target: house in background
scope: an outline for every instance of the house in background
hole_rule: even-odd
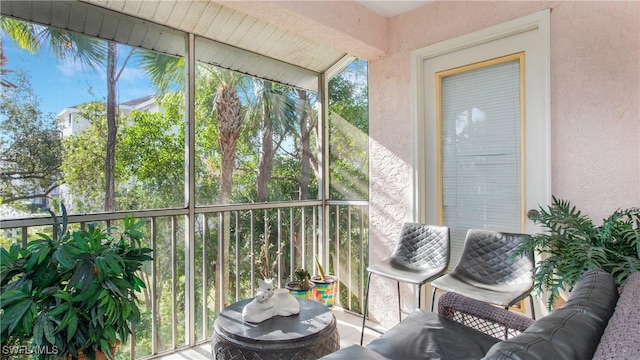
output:
[[[77,133],[86,127],[89,123],[87,119],[81,116],[79,107],[80,105],[65,108],[56,115],[60,126],[61,134],[63,138],[70,136]],[[158,103],[155,95],[150,95],[143,97],[134,99],[118,104],[118,111],[121,116],[128,116],[132,111],[153,112],[162,112],[163,110]],[[62,184],[51,192],[51,198],[59,200],[65,204],[73,204],[73,195],[67,184]],[[35,200],[41,203],[42,208],[47,208],[49,199],[41,198]]]
[[[56,116],[60,125],[61,133],[64,138],[78,132],[88,125],[88,120],[82,117],[80,113],[79,105],[63,108]],[[120,116],[128,116],[132,111],[137,110],[145,112],[158,112],[162,110],[153,94],[147,96],[127,101],[119,104],[118,108]]]

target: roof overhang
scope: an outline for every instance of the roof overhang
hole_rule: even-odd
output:
[[[196,35],[197,44],[203,45],[196,54],[196,60],[201,61],[242,73],[309,90],[317,90],[319,75],[345,60],[354,58],[345,52],[312,39],[291,26],[283,27],[244,12],[216,2],[195,0],[165,1],[153,0],[142,1],[138,0],[17,1],[3,0],[0,12],[5,15],[63,29],[177,56],[185,56],[187,32]],[[236,6],[246,9],[246,2],[237,2]]]

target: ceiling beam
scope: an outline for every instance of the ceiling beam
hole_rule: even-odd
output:
[[[354,1],[275,1],[265,0],[247,1],[223,0],[218,3],[258,18],[288,30],[293,31],[318,42],[370,61],[386,57],[388,49],[388,31],[389,25],[388,20]]]

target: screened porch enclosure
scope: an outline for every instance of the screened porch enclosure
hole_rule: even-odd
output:
[[[6,180],[0,205],[0,244],[7,249],[13,242],[25,246],[40,233],[54,234],[47,208],[59,215],[64,203],[71,229],[85,228],[90,222],[116,230],[130,213],[145,221],[145,244],[153,250],[153,260],[141,275],[147,288],[140,292],[142,321],[133,328],[129,343],[119,347],[118,359],[138,359],[170,353],[210,341],[216,316],[228,304],[254,296],[259,278],[273,278],[279,288],[293,279],[295,269],[306,268],[313,276],[317,257],[329,273],[341,279],[335,305],[351,312],[360,313],[369,241],[367,63],[217,3],[191,2],[91,1],[3,1],[1,29],[8,79],[15,86],[2,93],[15,110],[27,105],[37,109],[35,117],[1,118],[48,131],[31,133],[49,137],[56,157],[29,164],[49,169],[43,181],[35,182],[25,177]],[[31,30],[42,41],[33,52],[21,46],[10,26]],[[29,132],[7,131],[10,154],[27,151],[19,146]],[[79,56],[89,50],[95,54],[90,67],[82,67]],[[12,161],[0,164],[3,172],[13,171]],[[65,60],[50,50],[61,44]],[[54,44],[59,33],[63,35],[62,43]],[[109,139],[114,139],[115,146],[109,149]]]

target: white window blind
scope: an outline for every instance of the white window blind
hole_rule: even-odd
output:
[[[520,61],[516,60],[476,68],[443,76],[441,81],[442,161],[442,222],[451,228],[451,268],[457,264],[464,242],[466,231],[471,228],[480,228],[519,233],[521,229],[521,192],[522,188],[521,149],[520,74]]]

